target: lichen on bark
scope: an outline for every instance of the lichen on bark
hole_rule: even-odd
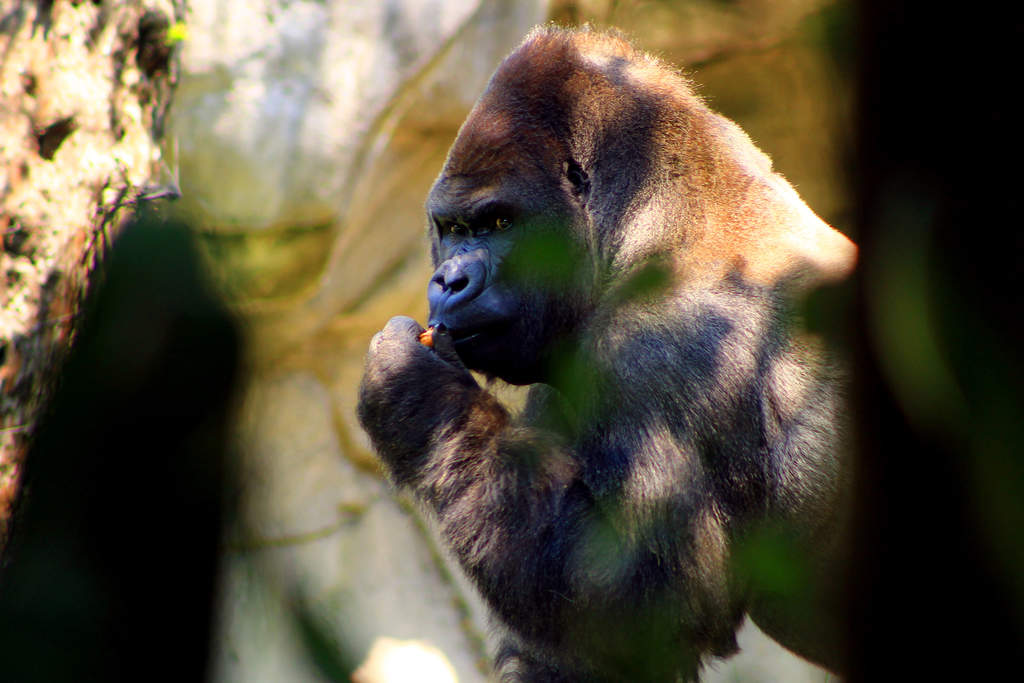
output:
[[[139,199],[159,185],[162,165],[159,141],[176,74],[173,43],[167,40],[167,29],[184,15],[181,0],[138,0],[116,3],[68,2],[55,3],[19,1],[0,4],[0,255],[0,466],[0,545],[5,537],[25,455],[35,426],[55,385],[62,360],[73,342],[82,302],[106,248]]]

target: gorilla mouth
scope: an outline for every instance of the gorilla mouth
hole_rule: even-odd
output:
[[[456,346],[462,345],[470,342],[474,340],[479,338],[483,333],[482,331],[476,331],[468,334],[464,334],[460,336],[453,336],[453,341]]]
[[[485,340],[488,338],[499,339],[504,336],[508,325],[507,323],[495,323],[484,326],[478,326],[470,328],[454,329],[449,328],[449,333],[452,337],[454,343],[457,347]]]
[[[450,312],[447,316],[443,314],[429,320],[428,324],[447,331],[455,345],[459,346],[490,339],[497,340],[508,335],[510,328],[515,321],[506,317],[493,316],[488,319],[484,316],[473,316],[484,320],[465,320],[470,317],[457,311],[453,316]]]
[[[511,321],[498,321],[490,324],[456,329],[448,328],[455,348],[464,361],[472,367],[489,365],[495,360],[508,354],[510,350],[506,347],[513,341],[510,333]]]

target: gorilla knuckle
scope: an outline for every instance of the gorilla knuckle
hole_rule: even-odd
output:
[[[393,334],[408,334],[417,333],[422,329],[419,325],[413,318],[406,316],[393,316],[385,326],[385,330]]]

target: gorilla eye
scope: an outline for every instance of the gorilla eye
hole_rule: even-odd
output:
[[[479,227],[473,229],[472,233],[475,235],[486,235],[494,231],[498,232],[506,230],[511,224],[510,220],[500,217],[492,219],[486,219],[480,223]]]
[[[462,237],[469,235],[469,230],[466,226],[459,223],[450,223],[447,228],[447,232],[452,235]]]

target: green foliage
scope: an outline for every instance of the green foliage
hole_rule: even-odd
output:
[[[805,561],[804,556],[791,536],[776,528],[761,528],[747,535],[736,545],[733,559],[734,569],[741,578],[758,594],[768,594],[780,597],[795,598],[803,594],[810,577],[810,573]]]
[[[165,42],[169,47],[189,40],[189,33],[187,25],[182,21],[177,21],[168,28],[166,33]]]
[[[672,274],[669,264],[657,259],[652,259],[628,276],[615,292],[616,299],[622,303],[633,301],[641,301],[657,298],[667,290],[672,283]]]
[[[552,288],[559,288],[571,285],[577,268],[577,264],[583,262],[576,247],[564,230],[546,229],[535,229],[525,231],[518,236],[515,247],[506,260],[503,269],[505,275],[512,283]]]

